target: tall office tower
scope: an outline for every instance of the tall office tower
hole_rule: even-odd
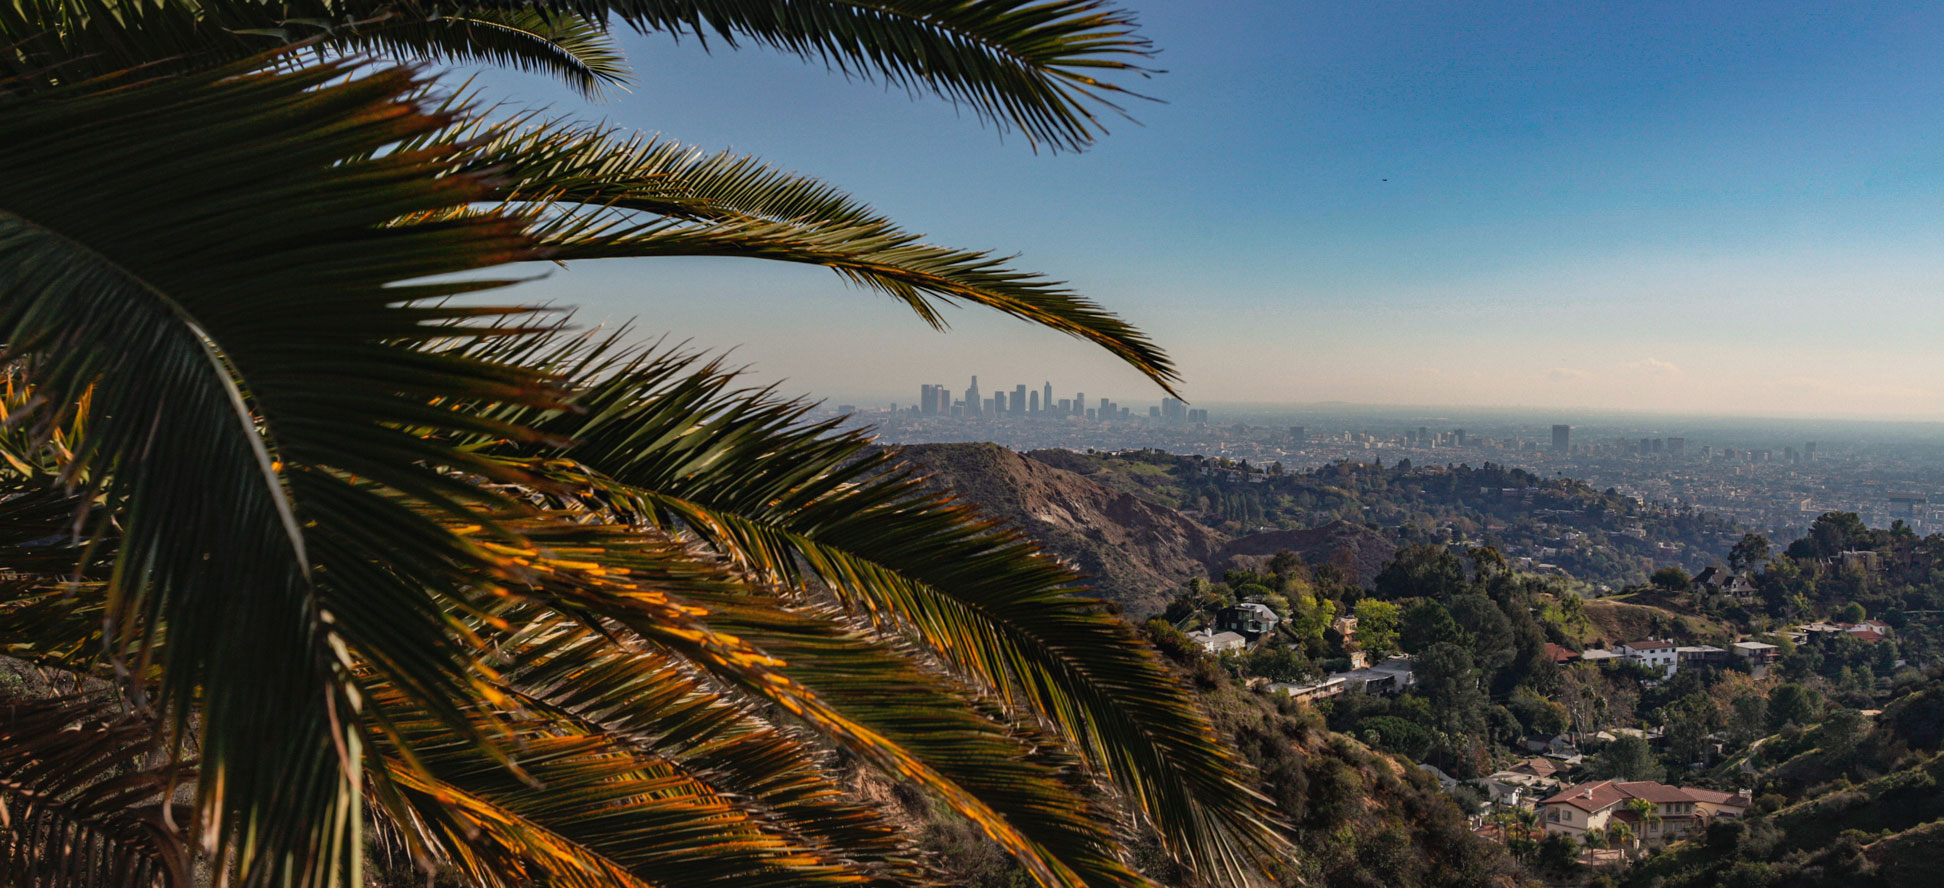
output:
[[[1028,411],[1031,414],[1039,414],[1042,409],[1041,393],[1037,391],[1030,392]]]
[[[1046,412],[1052,412],[1054,403],[1054,392],[1049,380],[1044,382],[1040,403]]]
[[[1569,451],[1571,426],[1564,424],[1554,424],[1552,428],[1552,449],[1556,452],[1564,452]]]
[[[1012,397],[1008,402],[1013,414],[1021,416],[1026,415],[1028,406],[1027,387],[1023,384],[1017,384]]]
[[[1653,451],[1653,443],[1652,439],[1643,438],[1638,441],[1638,453],[1643,456],[1651,455]]]
[[[1161,416],[1161,407],[1157,405],[1148,407],[1148,415],[1150,419],[1159,419]]]
[[[1111,406],[1111,400],[1105,397],[1099,398],[1098,411],[1098,418],[1103,419],[1107,419],[1111,418],[1110,410]]]
[[[1669,437],[1666,442],[1667,451],[1670,455],[1678,457],[1685,455],[1685,439],[1681,437]]]
[[[1096,419],[1096,410],[1089,408],[1085,410],[1085,417],[1088,419]]]
[[[1457,429],[1453,431],[1455,445],[1459,447],[1463,447],[1467,446],[1467,433],[1465,429]]]
[[[1072,403],[1071,399],[1060,399],[1058,403],[1058,413],[1061,415],[1071,415],[1072,411]]]
[[[1086,398],[1084,393],[1077,392],[1073,401],[1073,411],[1074,415],[1083,415],[1087,412],[1086,403]]]
[[[1290,437],[1292,444],[1301,445],[1305,444],[1307,440],[1305,427],[1301,426],[1294,426],[1289,429]]]
[[[921,413],[928,414],[933,412],[935,405],[933,387],[931,384],[921,384],[921,396],[919,402]]]
[[[1427,427],[1420,426],[1417,432],[1419,443],[1423,445],[1429,445],[1431,441],[1431,436]]]
[[[1002,390],[994,392],[992,397],[993,411],[994,418],[998,418],[1004,415],[1007,411],[1008,406],[1007,393]]]
[[[1789,446],[1784,448],[1784,459],[1786,463],[1793,464],[1798,463],[1798,452],[1794,446]]]
[[[1121,406],[1119,409],[1119,415],[1121,419],[1126,419],[1130,418],[1131,411],[1129,407]]]
[[[978,385],[978,378],[975,374],[971,379],[971,383],[965,393],[964,399],[966,416],[975,417],[981,415],[982,397]]]
[[[985,398],[982,405],[981,415],[990,418],[997,416],[998,409],[1002,402],[1003,395],[996,393],[993,397]]]
[[[1813,441],[1805,443],[1803,450],[1803,457],[1805,461],[1814,461],[1816,456],[1817,443]]]

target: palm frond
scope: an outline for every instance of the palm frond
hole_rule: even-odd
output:
[[[534,372],[418,350],[415,341],[500,334],[502,310],[427,305],[482,283],[401,283],[529,257],[516,226],[490,217],[394,224],[468,203],[483,193],[469,177],[443,176],[438,154],[403,152],[341,163],[450,124],[404,101],[422,85],[408,71],[384,70],[347,80],[343,68],[321,65],[278,75],[231,69],[125,84],[87,83],[0,101],[0,340],[46,399],[40,411],[15,420],[55,429],[85,409],[87,429],[65,472],[98,479],[103,506],[117,514],[120,532],[106,606],[105,641],[118,671],[139,676],[160,668],[162,699],[136,702],[175,714],[182,733],[193,700],[204,758],[201,805],[212,847],[234,858],[247,884],[333,885],[358,869],[359,742],[349,678],[353,652],[451,700],[476,679],[450,617],[424,590],[504,570],[492,557],[388,496],[473,515],[496,497],[451,472],[497,468],[428,440],[417,427],[505,431],[434,406],[428,398],[453,394],[544,402],[544,384]],[[388,586],[339,580],[372,575],[415,578]]]
[[[693,533],[746,569],[799,589],[813,582],[891,631],[913,630],[932,652],[976,685],[995,688],[1013,711],[1049,721],[1093,766],[1110,775],[1176,853],[1209,878],[1241,883],[1254,871],[1253,856],[1283,851],[1267,802],[1254,792],[1189,695],[1126,625],[1077,592],[1079,576],[1036,551],[1031,544],[891,468],[888,456],[869,454],[861,437],[800,421],[805,407],[731,389],[734,377],[691,358],[616,354],[598,343],[543,353],[535,343],[528,359],[594,381],[575,398],[578,412],[522,413],[517,419],[576,442],[560,454],[607,479],[602,493],[629,515]]]
[[[604,128],[535,122],[529,117],[442,134],[439,142],[466,146],[466,168],[491,173],[503,199],[530,208],[535,235],[556,260],[661,256],[722,256],[756,258],[829,267],[850,281],[898,299],[934,327],[945,327],[941,308],[961,304],[985,306],[1103,347],[1170,391],[1178,377],[1167,354],[1131,325],[1056,281],[1016,269],[992,253],[933,246],[827,183],[777,170],[750,157],[724,153],[708,154],[687,146]]]
[[[39,701],[11,700],[0,706],[0,882],[19,888],[78,888],[105,885],[193,888],[186,832],[194,827],[192,811],[172,802],[168,794],[194,771],[176,764],[152,765],[159,742],[155,725],[149,720],[120,713],[101,695],[78,695]]]
[[[437,34],[434,27],[448,17],[501,24],[534,15],[582,22],[566,28],[595,27],[616,16],[639,30],[720,40],[732,48],[745,41],[823,62],[842,73],[936,94],[1055,150],[1083,148],[1105,129],[1096,112],[1121,112],[1115,99],[1135,95],[1110,78],[1120,75],[1146,76],[1151,44],[1137,33],[1133,16],[1103,0],[999,0],[969,4],[950,0],[799,0],[787,3],[752,0],[494,0],[483,2],[362,0],[22,0],[0,10],[0,44],[19,43],[19,53],[0,53],[0,62],[17,74],[59,66],[70,79],[166,61],[174,65],[218,65],[298,41],[321,40],[423,53],[432,58],[478,58],[555,71],[581,83],[601,67],[570,49],[573,40],[528,40],[525,35],[459,26]],[[479,48],[466,49],[465,40],[481,40]]]
[[[362,52],[386,58],[461,64],[486,64],[551,76],[571,86],[588,99],[600,99],[607,88],[626,88],[633,82],[627,63],[610,32],[595,20],[519,7],[497,8],[475,8],[431,18],[396,13],[368,24],[334,30],[320,45],[332,51]]]
[[[1115,856],[1111,819],[1063,784],[1055,743],[1038,750],[1001,721],[978,713],[970,696],[952,691],[943,676],[922,674],[884,642],[815,614],[778,607],[774,598],[750,597],[743,581],[652,529],[636,531],[616,526],[558,525],[522,529],[534,545],[535,578],[524,594],[571,614],[625,644],[645,644],[685,663],[726,691],[779,710],[900,782],[908,783],[977,824],[1043,885],[1121,884],[1138,881]],[[769,645],[788,646],[788,657],[770,651]]]

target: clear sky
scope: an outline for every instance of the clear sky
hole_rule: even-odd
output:
[[[1097,147],[1080,155],[1037,154],[935,98],[914,99],[767,51],[707,52],[659,37],[624,37],[640,85],[593,106],[535,77],[489,74],[488,95],[742,152],[839,184],[935,242],[1021,254],[1017,264],[1067,280],[1153,334],[1180,362],[1190,400],[1551,406],[1944,420],[1944,64],[1944,4],[1342,2],[1131,0],[1167,72],[1139,86],[1166,103],[1138,103]],[[762,380],[831,400],[912,403],[921,382],[1054,385],[1143,404],[1160,393],[1084,344],[969,308],[953,314],[954,331],[938,335],[889,300],[845,285],[825,270],[726,260],[658,260],[577,265],[527,287],[525,295],[580,306],[583,321],[636,318],[642,328],[737,352]]]

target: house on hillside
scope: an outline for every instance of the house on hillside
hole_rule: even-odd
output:
[[[1718,817],[1739,817],[1747,809],[1746,796],[1703,790],[1692,790],[1649,781],[1626,782],[1606,780],[1569,787],[1540,801],[1537,807],[1543,828],[1549,833],[1560,833],[1582,840],[1589,829],[1606,829],[1616,822],[1624,822],[1642,845],[1659,846],[1702,832],[1711,820]],[[1651,816],[1635,810],[1636,800],[1651,806]]]
[[[1281,616],[1265,604],[1258,602],[1243,602],[1223,609],[1217,614],[1217,629],[1225,631],[1234,632],[1252,640],[1274,631],[1281,620]]]
[[[1247,640],[1240,634],[1229,631],[1216,631],[1205,628],[1187,633],[1189,638],[1198,644],[1204,652],[1216,654],[1243,650],[1247,645]]]
[[[1671,675],[1678,669],[1678,656],[1677,647],[1672,641],[1647,639],[1623,644],[1616,650],[1627,659],[1657,669],[1664,675]]]

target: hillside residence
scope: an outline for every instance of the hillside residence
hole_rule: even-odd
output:
[[[1552,760],[1544,757],[1535,757],[1508,768],[1470,782],[1486,793],[1488,801],[1498,804],[1532,808],[1534,800],[1549,796],[1561,787],[1555,776],[1562,767]]]
[[[1707,645],[1695,645],[1691,646],[1677,646],[1676,651],[1677,663],[1682,666],[1715,664],[1724,663],[1728,655],[1725,649]]]
[[[1677,646],[1671,641],[1650,639],[1625,643],[1615,650],[1626,659],[1660,670],[1664,675],[1672,675],[1678,667],[1678,659]]]
[[[1404,656],[1394,656],[1374,666],[1333,674],[1329,678],[1345,680],[1345,690],[1362,690],[1367,693],[1380,694],[1396,694],[1413,687],[1415,683],[1410,657]]]
[[[1187,633],[1189,638],[1197,643],[1205,652],[1217,654],[1242,650],[1247,646],[1247,640],[1242,635],[1229,631],[1216,631],[1204,628]]]
[[[1274,631],[1281,619],[1279,615],[1265,604],[1258,602],[1243,602],[1220,610],[1217,617],[1217,629],[1241,634],[1251,640]]]
[[[1751,801],[1746,791],[1732,794],[1698,789],[1691,790],[1650,781],[1625,782],[1606,780],[1569,787],[1541,801],[1537,806],[1542,826],[1548,832],[1583,838],[1589,829],[1605,829],[1615,822],[1626,822],[1635,837],[1645,846],[1662,845],[1701,832],[1713,818],[1742,816]],[[1632,808],[1636,800],[1651,804],[1653,816],[1647,818]]]
[[[1544,646],[1545,654],[1557,664],[1564,664],[1579,658],[1580,655],[1560,645],[1547,641]]]
[[[1755,641],[1739,641],[1731,644],[1731,650],[1734,655],[1748,660],[1751,664],[1762,665],[1770,664],[1779,659],[1780,654],[1778,645]]]
[[[1345,691],[1347,683],[1343,678],[1329,677],[1318,681],[1303,683],[1273,683],[1268,686],[1272,690],[1300,700],[1309,700],[1322,699],[1337,696]]]

